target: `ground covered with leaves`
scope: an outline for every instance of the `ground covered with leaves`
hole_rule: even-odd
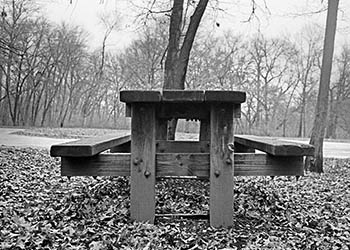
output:
[[[129,178],[107,178],[77,177],[69,179],[60,176],[59,159],[50,157],[47,151],[35,149],[18,149],[11,147],[1,147],[0,156],[0,249],[169,249],[350,249],[350,160],[326,160],[325,175],[307,174],[298,181],[284,177],[275,178],[272,182],[269,178],[236,178],[234,206],[234,226],[229,229],[215,229],[210,227],[207,220],[193,220],[161,218],[153,225],[142,223],[134,223],[129,220]],[[208,213],[209,183],[202,180],[164,180],[157,183],[157,213]]]

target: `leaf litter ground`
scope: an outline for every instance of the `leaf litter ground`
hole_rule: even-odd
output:
[[[236,177],[234,204],[234,226],[229,229],[215,229],[210,227],[207,220],[158,218],[154,226],[144,223],[134,223],[129,220],[129,179],[122,177],[100,177],[96,179],[89,177],[75,177],[70,179],[60,176],[59,159],[50,157],[47,151],[29,148],[21,149],[10,147],[1,147],[0,160],[0,249],[160,249],[350,249],[350,160],[327,159],[325,163],[325,175],[308,174],[297,181],[293,178],[279,177],[274,179],[258,177]],[[183,213],[206,214],[209,209],[209,182],[202,180],[168,180],[157,181],[157,213]]]

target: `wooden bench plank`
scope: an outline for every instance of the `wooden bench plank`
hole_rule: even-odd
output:
[[[256,149],[275,156],[312,156],[314,152],[314,147],[307,144],[291,142],[278,139],[274,138],[255,136],[247,135],[235,135],[235,144],[240,144],[246,147]]]
[[[61,164],[61,176],[130,176],[131,153],[103,153],[98,155],[90,157],[62,157]],[[234,176],[304,176],[303,164],[303,160],[302,156],[278,157],[265,154],[243,153],[235,153],[234,162],[235,167]],[[156,177],[166,177],[171,176],[176,177],[195,176],[203,178],[209,178],[209,171],[210,157],[209,153],[158,153],[156,156]]]
[[[129,151],[131,136],[129,135],[122,136],[112,135],[107,135],[98,137],[88,138],[51,146],[50,155],[54,157],[85,157],[92,156],[111,148],[113,152],[121,152],[117,150],[120,148],[124,152]],[[235,135],[235,146],[236,152],[254,152],[255,149],[277,156],[313,156],[314,149],[311,145],[286,141],[278,139],[254,136],[240,135]],[[160,142],[164,147],[164,143]],[[175,144],[178,142],[170,142]]]
[[[119,146],[123,144],[127,143],[131,140],[131,136],[129,135],[120,136],[116,135],[106,135],[102,136],[89,138],[86,138],[79,140],[65,143],[51,146],[50,155],[54,157],[84,157],[93,156],[113,147]]]

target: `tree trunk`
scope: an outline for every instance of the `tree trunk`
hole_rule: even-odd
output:
[[[339,0],[328,0],[328,6],[326,27],[324,43],[321,74],[319,90],[316,107],[315,118],[311,136],[310,143],[315,146],[314,158],[307,157],[306,162],[306,168],[312,172],[323,173],[323,141],[325,132],[327,115],[331,72],[332,68],[332,61],[334,49],[335,34],[336,30],[337,16]]]
[[[306,81],[303,85],[302,100],[300,114],[299,128],[298,137],[304,137],[305,135],[305,128],[306,124],[305,122],[306,104]]]
[[[163,89],[184,89],[185,81],[190,53],[198,27],[207,5],[208,0],[200,0],[193,14],[190,19],[190,22],[187,29],[186,34],[180,49],[181,37],[183,22],[183,10],[184,0],[174,0],[170,21],[169,32],[169,40],[167,52],[167,56],[165,62],[164,82]],[[170,140],[174,140],[177,123],[177,119],[172,119],[168,124],[164,121],[160,126],[164,128],[161,130],[166,130],[164,127],[167,127],[167,137]]]
[[[333,91],[331,89],[330,93],[329,112],[329,117],[327,123],[326,133],[325,138],[331,138],[335,139],[336,137],[335,132],[336,134],[336,111],[335,104],[336,100],[335,100],[333,95]]]

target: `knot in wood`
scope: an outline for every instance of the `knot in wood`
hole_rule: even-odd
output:
[[[136,166],[140,164],[141,162],[142,164],[142,159],[136,158],[135,158],[133,162],[134,165]]]
[[[234,152],[234,143],[228,143],[227,146],[229,151],[232,153]]]
[[[216,176],[214,177],[219,177],[220,175],[220,171],[219,170],[215,170],[214,175]]]

